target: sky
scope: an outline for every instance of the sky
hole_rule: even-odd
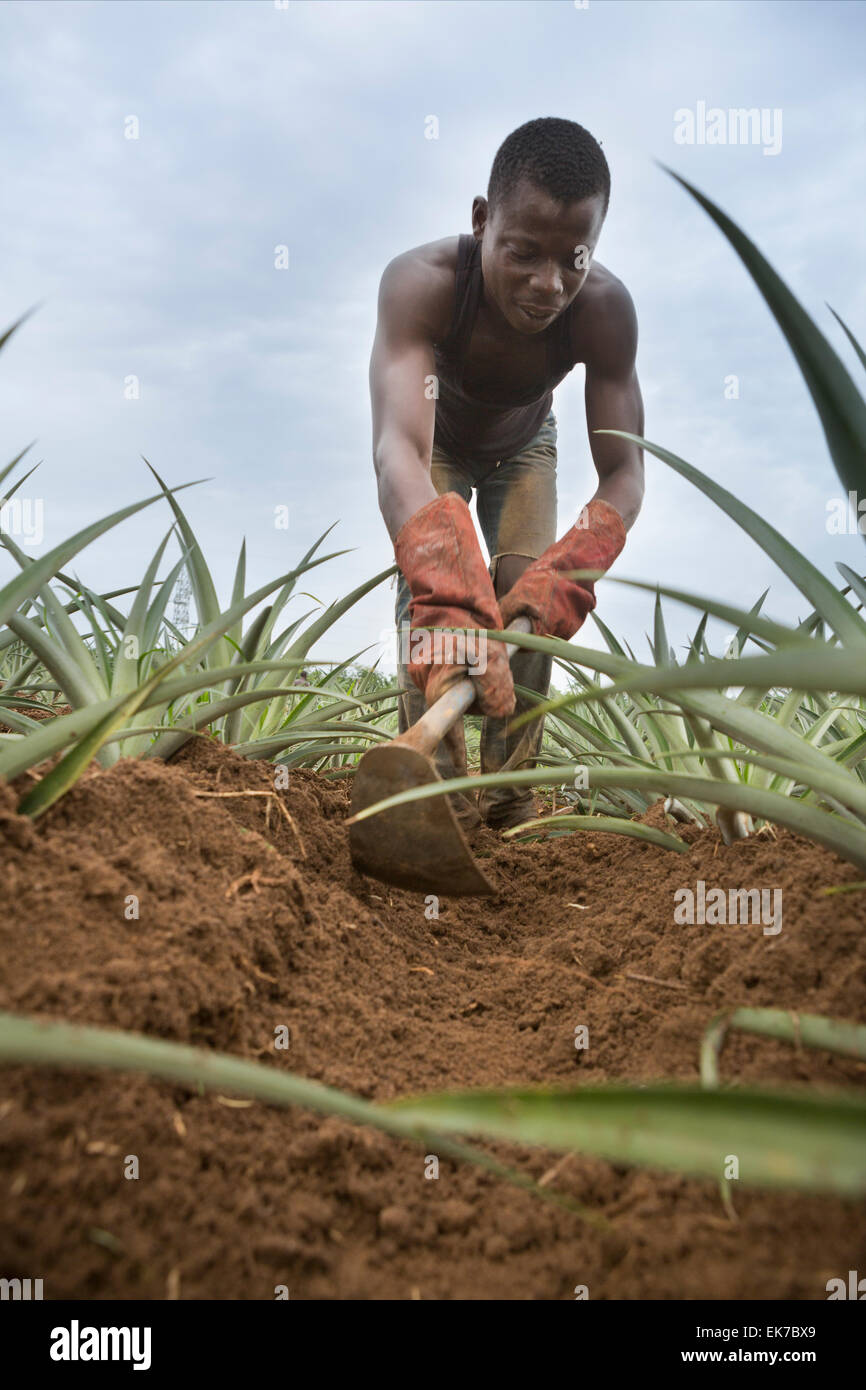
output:
[[[751,236],[826,335],[862,388],[862,372],[827,304],[866,342],[866,127],[863,77],[866,8],[855,0],[548,0],[306,3],[275,0],[31,0],[0,4],[1,328],[39,306],[0,355],[0,457],[5,463],[30,441],[40,466],[23,493],[42,505],[43,542],[24,547],[36,556],[97,518],[156,491],[144,457],[170,485],[206,479],[180,496],[227,607],[238,550],[246,537],[248,590],[285,573],[333,522],[326,548],[351,551],[305,576],[292,614],[344,595],[394,561],[378,506],[372,463],[368,369],[379,279],[390,258],[411,247],[469,230],[472,197],[484,193],[497,146],[524,120],[553,115],[579,121],[601,141],[612,173],[611,205],[596,257],[627,285],[639,314],[638,371],[646,412],[645,435],[731,489],[840,584],[835,561],[864,571],[863,537],[827,533],[827,505],[842,494],[813,405],[788,347],[743,265],[704,212],[661,166],[673,169],[718,203]],[[645,501],[614,574],[691,590],[749,607],[769,585],[765,613],[794,621],[810,607],[748,537],[686,481],[647,453]],[[162,500],[84,550],[70,568],[100,592],[137,583],[172,519]],[[595,490],[579,365],[555,391],[561,531]],[[362,650],[388,664],[394,594],[384,584],[351,610],[315,649],[322,659],[339,660]],[[644,657],[653,597],[608,581],[598,585],[600,617]],[[765,111],[765,133],[751,143],[699,143],[701,112],[747,107]],[[669,605],[669,634],[679,652],[697,616]],[[590,619],[578,640],[603,645]],[[3,554],[0,580],[15,569]]]

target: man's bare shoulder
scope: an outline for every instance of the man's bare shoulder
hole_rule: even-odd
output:
[[[383,272],[380,289],[380,313],[400,315],[401,320],[411,319],[425,330],[431,342],[440,341],[448,332],[454,308],[457,256],[459,237],[452,236],[409,249],[393,258]]]
[[[598,262],[594,262],[578,297],[579,313],[574,319],[575,345],[580,354],[579,360],[602,370],[615,370],[634,362],[637,343],[637,315],[632,297],[624,282],[611,271]]]

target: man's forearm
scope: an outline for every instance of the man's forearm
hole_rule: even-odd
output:
[[[644,479],[642,463],[629,462],[605,474],[600,483],[593,497],[607,502],[618,511],[627,531],[631,528],[641,509],[644,493]]]
[[[396,448],[377,457],[375,462],[380,510],[392,541],[396,539],[398,533],[408,519],[437,496],[428,466],[412,451]]]

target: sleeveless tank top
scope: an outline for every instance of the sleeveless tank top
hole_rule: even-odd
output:
[[[462,382],[468,347],[482,293],[481,244],[472,234],[460,234],[458,247],[455,306],[450,329],[441,343],[433,343],[439,390],[435,415],[434,443],[457,461],[494,467],[499,461],[513,457],[536,435],[551,409],[553,390],[577,363],[571,347],[571,306],[539,335],[545,339],[547,355],[544,379],[521,392],[510,391],[506,399],[469,395]]]

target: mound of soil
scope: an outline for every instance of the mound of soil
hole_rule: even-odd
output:
[[[264,1061],[373,1099],[447,1086],[697,1079],[699,1039],[718,1009],[757,1004],[862,1020],[866,1001],[866,893],[822,896],[820,888],[857,879],[851,865],[785,831],[723,847],[716,832],[686,827],[687,857],[601,833],[520,845],[483,835],[478,846],[499,889],[493,900],[440,900],[438,918],[423,897],[361,878],[348,860],[347,785],[299,771],[273,796],[273,770],[198,738],[172,763],[129,760],[90,774],[35,826],[14,813],[23,786],[0,786],[0,1009],[132,1030]],[[612,1224],[607,1233],[478,1169],[443,1159],[433,1181],[422,1148],[339,1121],[129,1076],[15,1066],[0,1069],[0,1277],[44,1278],[45,1298],[272,1299],[279,1284],[294,1298],[563,1299],[585,1284],[592,1299],[826,1298],[826,1280],[866,1266],[866,1214],[859,1203],[736,1187],[734,1221],[721,1206],[717,1185],[583,1158],[494,1146],[495,1154],[590,1206]],[[736,1034],[722,1053],[725,1082],[864,1088],[865,1064]],[[782,888],[784,927],[675,925],[673,893],[700,880],[710,886]],[[290,1029],[289,1050],[274,1051],[275,1028]],[[139,1158],[139,1179],[124,1177],[128,1154]],[[578,1024],[589,1027],[589,1048],[573,1045]],[[665,825],[661,801],[643,820]]]

